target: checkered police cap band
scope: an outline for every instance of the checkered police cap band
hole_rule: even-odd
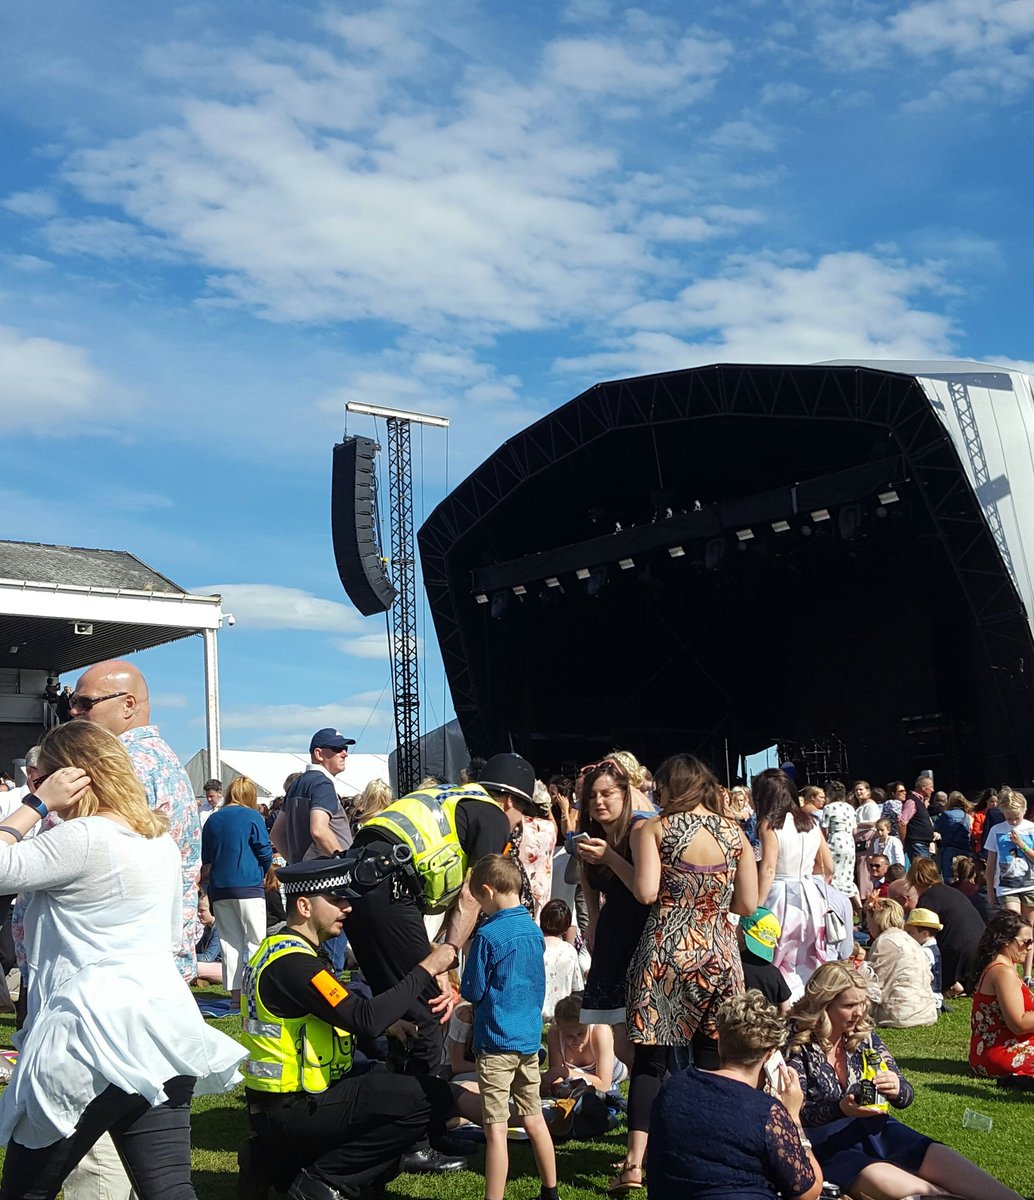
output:
[[[283,886],[286,895],[299,895],[323,892],[330,892],[351,886],[351,877],[345,873],[331,876],[311,877],[307,879],[284,881]]]

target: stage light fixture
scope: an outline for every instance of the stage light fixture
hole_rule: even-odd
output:
[[[749,528],[745,528],[737,531],[736,534],[737,539],[742,543],[754,539],[755,535],[753,529]]]
[[[544,582],[548,588],[560,588],[561,584],[557,577],[547,577]]]
[[[896,490],[890,489],[879,494],[878,499],[881,506],[886,506],[892,503],[898,502],[900,498]]]
[[[626,558],[619,560],[618,565],[623,570],[628,570],[634,568],[635,563],[633,558]]]
[[[810,537],[813,531],[810,525],[804,524],[806,525],[802,525],[799,531],[802,536],[806,537]]]
[[[515,595],[519,596],[523,596],[527,594],[527,590],[526,586],[522,585],[515,585],[512,590]]]
[[[785,520],[780,520],[772,523],[771,527],[774,533],[784,533],[789,531],[791,527],[789,522]]]
[[[862,507],[858,504],[849,504],[841,508],[838,514],[838,531],[842,540],[851,540],[858,532],[862,522]]]
[[[476,602],[480,605],[486,604],[489,602],[489,598],[487,594],[483,593],[476,593],[475,598]]]
[[[811,512],[810,517],[816,523],[830,519],[830,511],[826,508],[822,508]]]
[[[888,510],[885,506],[881,505],[875,509],[875,517],[882,519],[888,517]]]
[[[685,549],[681,546],[675,546],[668,549],[668,554],[672,559],[685,556]]]
[[[587,568],[576,569],[576,577],[580,580],[589,580],[591,571]]]
[[[493,593],[491,599],[490,616],[494,619],[500,618],[506,610],[510,600],[510,592],[501,590]]]

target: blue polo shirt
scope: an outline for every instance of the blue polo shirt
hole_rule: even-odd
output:
[[[492,914],[479,927],[474,937],[461,982],[461,995],[474,1005],[473,1046],[475,1054],[509,1052],[536,1054],[541,1044],[542,1026],[541,1015],[545,994],[544,937],[525,907],[518,905]]]

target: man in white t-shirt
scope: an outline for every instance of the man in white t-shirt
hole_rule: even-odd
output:
[[[992,827],[986,834],[984,847],[987,852],[987,882],[989,906],[993,908],[997,905],[1020,912],[1023,919],[1028,922],[1034,921],[1034,823],[1026,819],[1027,801],[1018,791],[999,796],[999,808],[1005,819]],[[1034,947],[1028,947],[1024,967],[1024,978],[1030,981],[1034,959]]]

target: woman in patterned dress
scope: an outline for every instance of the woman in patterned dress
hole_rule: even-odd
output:
[[[858,890],[854,877],[856,854],[855,842],[856,810],[848,799],[843,785],[833,781],[827,787],[827,801],[818,816],[819,824],[825,834],[833,862],[834,873],[833,886],[853,900],[855,909],[860,908],[857,902]]]
[[[757,872],[752,847],[737,822],[723,815],[722,791],[715,777],[700,761],[687,754],[666,759],[654,776],[662,813],[633,829],[631,841],[634,867],[633,891],[637,900],[652,905],[629,970],[626,1003],[626,1033],[635,1046],[629,1096],[629,1149],[609,1190],[620,1193],[640,1187],[651,1109],[666,1071],[669,1047],[692,1047],[695,1064],[705,1069],[718,1068],[716,1014],[723,1000],[744,990],[742,971],[729,911],[748,916],[758,904]]]

